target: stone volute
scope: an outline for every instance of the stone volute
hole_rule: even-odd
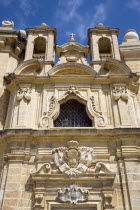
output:
[[[83,64],[88,65],[88,63],[86,59],[86,58],[88,55],[89,50],[89,46],[84,46],[76,42],[76,40],[74,38],[75,34],[72,33],[70,36],[71,36],[71,38],[69,42],[64,44],[60,46],[57,45],[56,47],[56,51],[57,55],[59,58],[58,63],[56,64],[60,64],[70,62],[74,62]]]

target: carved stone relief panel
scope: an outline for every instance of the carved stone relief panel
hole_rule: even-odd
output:
[[[96,155],[95,157],[94,149],[90,147],[79,147],[79,143],[74,140],[72,140],[67,143],[67,147],[61,147],[55,148],[52,150],[53,160],[53,164],[49,163],[46,163],[41,166],[33,175],[46,174],[61,174],[65,175],[69,177],[78,177],[82,175],[88,174],[92,174],[105,173],[113,174],[113,172],[107,167],[105,163],[96,161]],[[54,163],[57,170],[53,168]]]

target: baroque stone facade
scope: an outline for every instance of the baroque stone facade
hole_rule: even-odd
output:
[[[13,21],[3,21],[0,30],[0,141],[0,173],[1,177],[0,200],[0,210],[70,210],[74,209],[89,210],[127,210],[140,210],[140,90],[140,43],[138,35],[135,30],[129,30],[125,33],[123,43],[118,46],[118,28],[111,28],[102,24],[88,30],[88,45],[84,46],[76,42],[72,33],[70,41],[60,46],[56,45],[56,29],[48,26],[44,23],[34,28],[28,28],[24,31],[13,30],[14,25]],[[55,52],[59,59],[55,62]],[[90,62],[86,59],[90,54]]]

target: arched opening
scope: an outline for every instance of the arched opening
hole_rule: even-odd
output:
[[[46,39],[43,37],[40,37],[36,38],[34,42],[34,46],[33,57],[36,58],[45,58],[46,44]]]
[[[92,127],[92,121],[88,116],[86,112],[86,108],[84,104],[81,103],[74,99],[71,99],[67,101],[67,102],[60,105],[60,113],[58,117],[54,122],[54,127]]]
[[[107,37],[103,37],[99,39],[99,44],[98,42],[99,48],[99,53],[100,59],[107,58],[108,58],[112,57],[111,46],[110,39],[106,38]]]

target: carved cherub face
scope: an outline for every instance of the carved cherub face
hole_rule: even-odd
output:
[[[66,159],[69,166],[69,167],[74,168],[76,168],[79,162],[79,153],[77,149],[71,148],[73,149],[69,149],[66,153]]]

